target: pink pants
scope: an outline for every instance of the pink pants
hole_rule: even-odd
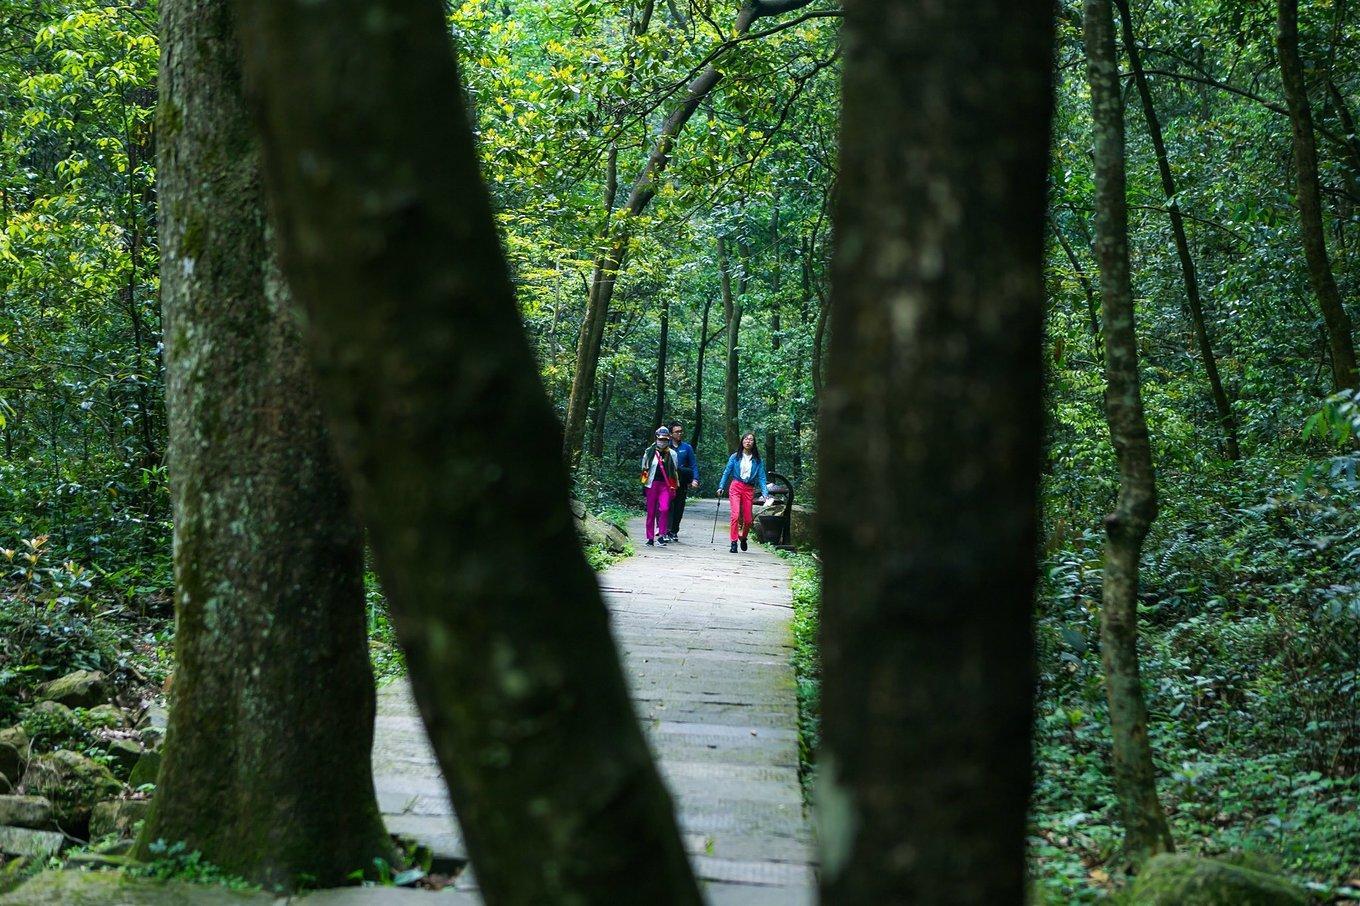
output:
[[[662,478],[658,476],[651,486],[646,488],[646,539],[651,542],[656,535],[665,535],[668,530],[668,515],[672,493]]]
[[[740,538],[746,538],[753,522],[753,501],[755,490],[754,486],[738,480],[734,480],[729,483],[728,491],[730,510],[730,541],[736,541]]]

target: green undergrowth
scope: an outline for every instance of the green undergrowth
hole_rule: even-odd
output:
[[[818,636],[821,574],[819,561],[811,553],[778,553],[791,564],[794,614],[791,627],[794,641],[793,662],[797,692],[799,731],[799,770],[805,802],[811,802],[816,773],[815,755],[820,741],[820,700],[821,666],[818,644]]]

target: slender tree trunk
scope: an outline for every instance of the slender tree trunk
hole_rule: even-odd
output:
[[[218,866],[263,884],[292,888],[304,875],[323,886],[345,884],[351,872],[395,856],[376,806],[370,759],[375,702],[365,631],[361,536],[320,413],[315,390],[265,226],[259,154],[240,90],[235,23],[225,0],[163,0],[160,6],[160,179],[162,272],[174,533],[177,667],[167,743],[153,804],[137,847],[143,857],[156,839],[182,843]]]
[[[1084,26],[1095,140],[1096,253],[1099,264],[1106,357],[1106,416],[1119,467],[1119,492],[1114,512],[1107,516],[1101,627],[1102,656],[1112,729],[1114,784],[1125,824],[1127,853],[1136,862],[1174,847],[1157,794],[1137,650],[1137,602],[1141,546],[1157,513],[1157,492],[1147,425],[1142,407],[1128,243],[1123,106],[1110,0],[1084,0]]]
[[[1345,310],[1333,274],[1326,245],[1312,114],[1307,93],[1304,68],[1299,52],[1297,0],[1278,0],[1277,49],[1284,92],[1291,120],[1296,177],[1297,203],[1310,282],[1323,316],[1331,357],[1334,390],[1360,388],[1349,314]]]
[[[703,385],[705,358],[710,341],[708,330],[712,301],[709,295],[705,300],[701,321],[700,336],[696,366],[695,399],[693,421],[692,444],[697,456],[700,448],[703,424]]]
[[[1121,20],[1123,37],[1156,158],[1180,265],[1189,310],[1199,352],[1223,434],[1225,455],[1230,460],[1237,461],[1241,457],[1234,413],[1220,376],[1208,325],[1205,319],[1196,269],[1178,202],[1177,191],[1162,130],[1137,45],[1128,0],[1114,0]]]
[[[832,283],[834,324],[822,415],[819,502],[825,569],[822,627],[825,717],[818,780],[821,803],[822,903],[998,904],[1022,902],[1025,888],[1025,814],[1029,788],[1033,674],[1032,615],[1041,443],[1043,264],[1052,59],[1052,6],[1040,1],[846,0],[839,194]]]
[[[661,177],[669,163],[675,142],[699,106],[721,80],[722,72],[710,63],[689,82],[680,100],[663,122],[645,164],[634,180],[627,201],[623,204],[624,222],[613,228],[603,244],[607,250],[594,269],[578,344],[577,359],[564,430],[564,455],[571,464],[580,450],[589,398],[599,361],[603,328],[618,276],[624,264],[630,247],[635,218],[644,212],[659,189]],[[745,0],[737,13],[733,35],[739,37],[748,34],[753,24],[763,18],[783,14],[806,6],[812,0]]]
[[[567,501],[568,474],[560,455],[558,427],[523,329],[479,166],[441,3],[436,0],[241,0],[246,68],[258,94],[272,209],[280,225],[282,264],[306,314],[308,346],[344,466],[355,487],[411,674],[413,688],[487,902],[697,904],[700,899],[662,783],[634,713],[593,573],[581,553]]]
[[[776,190],[771,221],[771,249],[773,264],[770,279],[772,302],[770,329],[771,333],[771,347],[776,364],[776,375],[782,372],[778,362],[782,339],[782,330],[780,309],[781,273],[781,263],[779,245],[779,194]],[[778,467],[778,421],[766,425],[766,441],[763,453],[767,469],[773,471]],[[767,401],[767,411],[772,419],[779,410],[778,389],[776,385]]]
[[[730,261],[727,252],[725,237],[718,237],[718,253],[721,291],[726,323],[726,363],[724,393],[724,428],[726,445],[729,452],[739,448],[741,434],[738,417],[739,411],[739,336],[742,302],[740,291],[734,295],[731,284]]]
[[[1076,278],[1084,293],[1087,306],[1087,315],[1096,357],[1103,367],[1104,363],[1104,353],[1100,322],[1099,304],[1091,281],[1080,259],[1064,235],[1056,220],[1053,225],[1054,234],[1073,268]]]
[[[605,433],[607,425],[607,415],[612,399],[615,383],[615,376],[611,371],[605,377],[597,394],[593,414],[589,447],[590,454],[597,463],[603,459]]]
[[[666,416],[665,410],[666,406],[665,377],[667,357],[669,322],[669,299],[663,294],[661,303],[660,326],[660,334],[658,348],[656,379],[656,397],[655,412],[652,429],[662,424]]]

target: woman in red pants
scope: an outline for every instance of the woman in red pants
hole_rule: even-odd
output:
[[[728,492],[730,507],[730,551],[747,550],[747,537],[753,521],[753,501],[758,491],[763,498],[770,487],[753,431],[742,436],[739,450],[731,454],[719,484],[718,493]]]

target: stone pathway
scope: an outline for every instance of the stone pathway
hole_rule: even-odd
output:
[[[745,554],[728,553],[724,518],[715,544],[710,544],[715,501],[695,500],[688,506],[681,543],[662,548],[645,547],[640,518],[629,526],[638,553],[599,576],[639,716],[676,802],[687,848],[712,904],[797,906],[814,902],[815,872],[811,829],[803,813],[798,775],[797,716],[789,624],[792,616],[789,567],[755,544]],[[466,855],[449,802],[405,682],[380,688],[374,756],[375,780],[381,808],[390,831],[411,835],[432,848],[440,862],[464,862]],[[458,884],[467,903],[478,902],[471,871]]]

